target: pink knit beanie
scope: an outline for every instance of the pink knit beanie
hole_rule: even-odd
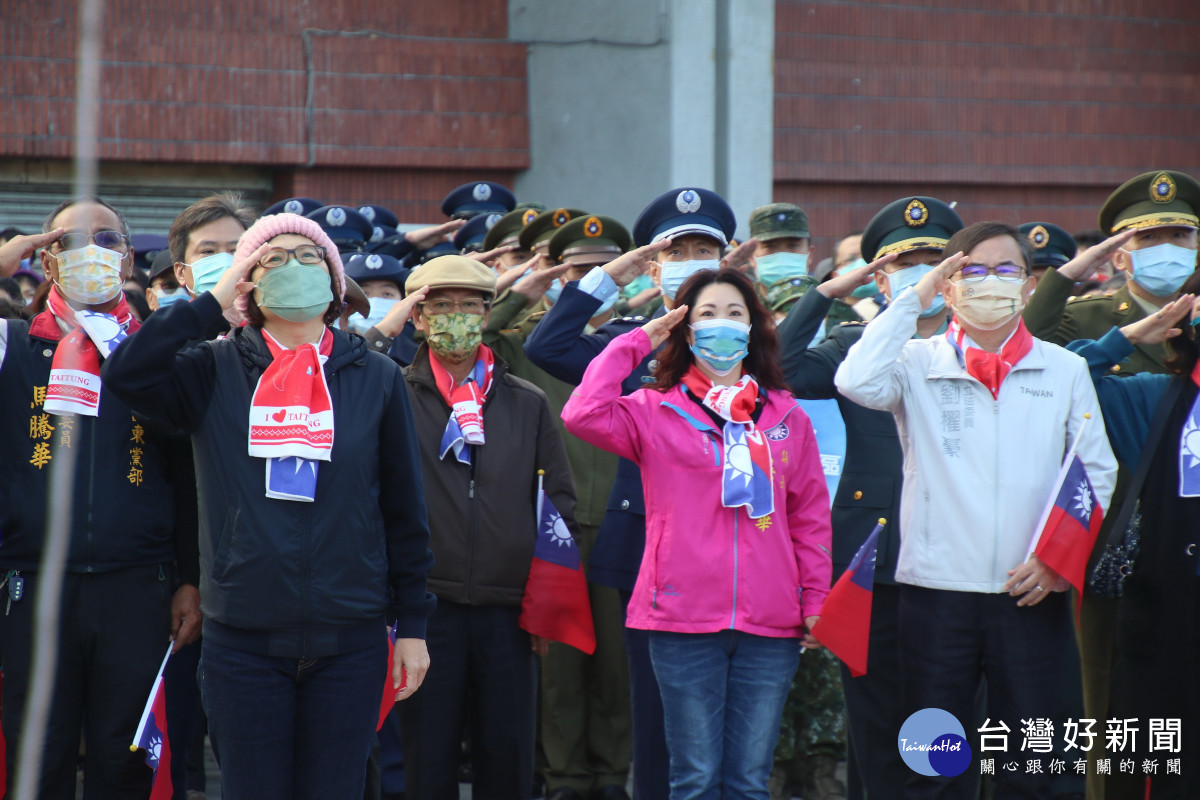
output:
[[[289,233],[303,235],[326,250],[326,260],[335,278],[337,300],[344,301],[346,286],[344,268],[337,247],[316,222],[300,215],[288,213],[260,217],[240,238],[234,256],[234,264],[240,264],[248,259],[261,245],[279,235]],[[238,296],[235,302],[237,308],[244,318],[248,310],[249,294]],[[254,265],[253,261],[243,265],[242,280],[247,280]]]

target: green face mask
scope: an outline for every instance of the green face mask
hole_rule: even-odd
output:
[[[473,355],[481,343],[484,320],[484,315],[453,312],[427,316],[428,330],[426,337],[430,347],[443,361],[458,363]]]
[[[269,270],[258,279],[255,291],[255,299],[260,307],[268,309],[281,318],[293,322],[306,322],[324,313],[333,298],[330,275],[319,266],[302,264],[293,258],[285,265]]]

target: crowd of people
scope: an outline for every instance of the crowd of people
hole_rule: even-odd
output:
[[[168,641],[168,719],[175,798],[201,791],[187,757],[208,732],[225,798],[457,798],[462,780],[481,798],[585,800],[725,798],[1124,798],[1197,796],[1185,755],[1199,733],[1197,545],[1200,487],[1197,238],[1200,182],[1163,169],[1129,179],[1099,209],[1100,232],[1075,236],[1051,222],[965,221],[952,203],[921,195],[897,198],[815,264],[806,212],[785,202],[755,208],[742,243],[731,206],[708,188],[676,187],[649,202],[632,226],[588,210],[521,203],[499,183],[469,182],[446,195],[444,223],[405,232],[389,209],[287,198],[257,214],[235,193],[212,194],[182,211],[152,258],[140,255],[121,210],[98,198],[63,201],[38,233],[0,232],[0,525],[2,716],[9,786],[24,767],[17,756],[36,649],[35,617],[49,509],[66,503],[70,516],[58,654],[38,796],[74,798],[80,752],[86,798],[148,798],[155,775],[130,744]],[[833,583],[855,563],[878,520],[866,675],[841,665],[813,634]],[[531,630],[529,580],[544,547],[566,552],[584,570],[592,652]],[[983,734],[1033,725],[1059,731],[1091,720],[1098,746],[1076,751],[1081,769],[990,769]],[[956,772],[914,770],[896,739],[913,713],[934,708],[962,722],[973,758]],[[1171,723],[1183,769],[1109,770],[1108,720]],[[1068,463],[1085,475],[1071,513],[1104,526],[1065,545],[1075,571],[1033,548]],[[50,486],[55,459],[70,458],[74,484]],[[835,403],[838,439],[816,409]]]

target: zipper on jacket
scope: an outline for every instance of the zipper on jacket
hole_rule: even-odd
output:
[[[740,515],[735,508],[734,520],[733,543],[733,600],[731,614],[730,628],[734,629],[736,617],[738,579],[738,520]]]
[[[996,574],[998,559],[997,550],[999,546],[999,530],[998,513],[1000,506],[1000,497],[999,486],[1001,473],[1000,469],[999,438],[999,408],[998,399],[994,397],[993,404],[994,461],[994,476],[993,485],[994,489],[993,506],[993,540],[992,562],[989,577]]]

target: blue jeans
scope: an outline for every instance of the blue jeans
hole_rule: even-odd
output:
[[[210,739],[220,767],[223,799],[230,800],[273,800],[362,797],[367,761],[376,727],[387,668],[386,631],[381,624],[378,644],[358,651],[322,658],[303,660],[258,655],[218,645],[204,638],[199,671],[201,696],[209,721]]]
[[[670,800],[754,798],[766,800],[773,753],[780,728],[783,707],[798,663],[799,645],[796,638],[772,638],[731,630],[710,634],[650,633],[650,655],[662,695],[667,746],[670,754]]]

